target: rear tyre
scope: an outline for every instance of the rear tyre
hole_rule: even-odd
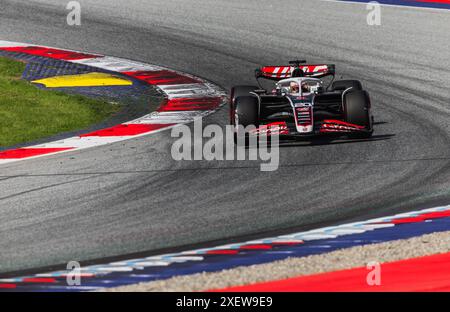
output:
[[[259,104],[257,96],[248,95],[246,96],[242,96],[236,97],[235,101],[234,120],[235,129],[234,138],[235,144],[239,143],[238,137],[244,137],[245,145],[249,145],[249,135],[257,135],[247,133],[244,128],[248,126],[253,125],[256,129],[259,125]]]
[[[373,132],[372,118],[370,109],[371,109],[370,99],[369,94],[365,91],[356,91],[347,93],[344,98],[344,120],[349,123],[365,127],[365,131],[357,133],[353,133],[348,136],[354,138],[368,138],[372,136]]]
[[[360,81],[356,80],[341,80],[333,82],[331,89],[334,91],[343,91],[349,88],[352,88],[352,91],[361,91],[362,89],[362,85]]]

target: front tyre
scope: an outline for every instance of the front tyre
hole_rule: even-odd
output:
[[[240,143],[239,142],[238,138],[244,137],[245,145],[248,145],[249,135],[255,135],[257,134],[248,133],[248,129],[244,129],[250,126],[254,126],[255,130],[259,125],[259,102],[257,96],[248,95],[246,96],[240,96],[235,99],[234,120],[235,131],[234,138],[236,144]]]
[[[343,106],[344,110],[344,120],[349,123],[361,126],[363,126],[365,131],[350,134],[349,137],[354,138],[368,138],[372,136],[373,132],[373,122],[371,112],[371,106],[369,94],[365,91],[357,91],[353,92],[350,92],[345,95],[344,100]]]
[[[251,96],[250,92],[253,92],[259,88],[256,86],[248,85],[244,85],[242,86],[236,86],[231,89],[230,104],[230,124],[234,124],[234,119],[235,103],[237,98],[241,96]]]

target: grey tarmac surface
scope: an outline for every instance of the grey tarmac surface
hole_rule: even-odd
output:
[[[328,142],[321,140],[292,143],[280,149],[280,169],[274,172],[259,172],[259,162],[208,162],[204,161],[176,162],[170,158],[171,136],[166,132],[97,148],[0,166],[0,273],[67,263],[71,260],[83,261],[168,248],[182,250],[186,244],[202,244],[216,240],[239,241],[249,236],[258,237],[363,219],[450,203],[450,90],[449,86],[450,12],[409,8],[382,7],[382,26],[367,26],[365,5],[315,1],[259,1],[175,0],[132,1],[82,0],[82,27],[67,27],[65,3],[55,0],[0,0],[0,39],[33,43],[94,52],[138,60],[170,67],[204,77],[228,89],[233,85],[252,83],[254,67],[265,64],[282,64],[291,58],[303,57],[312,62],[336,63],[339,77],[360,79],[371,94],[377,124],[373,140],[358,142]],[[228,110],[224,108],[206,119],[205,123],[227,124]]]

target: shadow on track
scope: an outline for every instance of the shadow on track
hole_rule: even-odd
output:
[[[395,136],[395,134],[385,134],[383,135],[374,135],[369,138],[354,139],[344,138],[321,137],[317,138],[302,139],[284,140],[280,142],[280,147],[304,146],[312,146],[329,145],[344,144],[366,142],[388,140]]]

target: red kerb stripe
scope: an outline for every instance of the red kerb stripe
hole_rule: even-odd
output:
[[[24,281],[22,282],[27,283],[54,283],[57,281],[53,278],[26,278],[22,280]]]
[[[100,130],[96,131],[86,134],[79,136],[82,137],[90,137],[95,136],[99,137],[118,136],[133,136],[153,131],[163,128],[168,127],[174,124],[122,124],[113,127]]]
[[[206,252],[206,254],[215,255],[231,255],[238,254],[239,251],[235,249],[231,249],[225,250],[225,249],[223,250],[210,250]]]
[[[244,250],[265,250],[272,249],[272,246],[267,244],[253,244],[251,245],[244,245],[239,248],[239,249]]]
[[[73,147],[68,147],[64,148],[22,148],[10,150],[5,150],[7,151],[0,152],[0,159],[19,159],[31,157],[41,155],[59,152],[62,151],[73,149]]]
[[[126,72],[122,73],[146,82],[153,85],[167,85],[184,84],[198,83],[203,82],[195,78],[188,76],[183,75],[173,71],[167,70],[162,70],[158,71],[148,71]]]
[[[172,99],[165,102],[158,110],[159,112],[170,111],[186,111],[209,110],[213,110],[219,107],[223,99],[219,97],[206,97],[204,98],[184,98]]]
[[[12,47],[0,48],[0,50],[8,51],[12,52],[23,53],[31,55],[38,56],[46,57],[61,60],[76,60],[90,58],[94,58],[99,57],[98,55],[69,51],[44,47],[34,46],[29,46],[27,47]]]

